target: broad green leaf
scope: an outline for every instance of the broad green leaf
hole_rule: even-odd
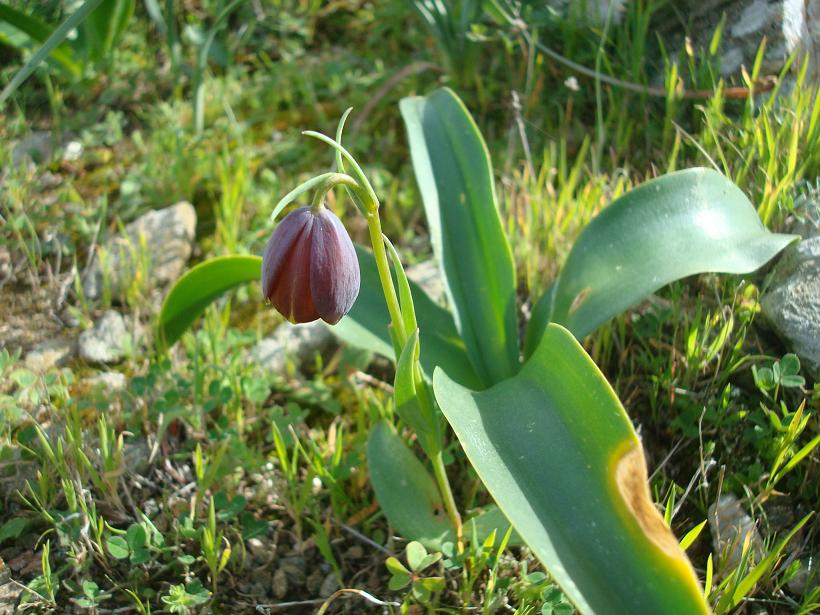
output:
[[[16,539],[19,538],[27,527],[29,523],[28,519],[21,517],[15,517],[5,522],[0,528],[0,544],[10,538]]]
[[[417,572],[422,570],[422,563],[428,554],[424,546],[420,542],[414,541],[410,541],[406,547],[406,556],[410,570]]]
[[[107,549],[111,556],[117,559],[126,559],[129,555],[129,547],[124,537],[116,535],[108,538],[106,542]]]
[[[574,337],[565,328],[552,324],[546,330],[538,347],[517,375],[481,392],[471,392],[437,369],[434,375],[434,390],[439,403],[473,465],[500,509],[582,613],[612,615],[650,613],[690,615],[709,612],[691,565],[651,500],[641,445],[621,405],[608,383]]]
[[[0,3],[0,23],[4,22],[24,34],[31,42],[41,45],[45,42],[53,31],[53,27],[40,21],[36,18],[23,13],[4,3]],[[49,59],[75,77],[79,76],[80,68],[74,59],[72,50],[64,43],[53,48],[48,56]],[[2,32],[0,30],[0,41],[5,40]]]
[[[135,6],[135,0],[103,0],[101,4],[91,13],[83,24],[82,33],[82,41],[87,57],[94,62],[100,61],[111,52],[127,26],[133,14]]]
[[[582,338],[609,319],[639,302],[648,295],[674,280],[703,272],[748,273],[759,268],[797,237],[770,233],[763,225],[750,201],[740,189],[723,175],[708,169],[694,168],[669,174],[643,184],[616,200],[584,228],[573,247],[557,281],[551,320],[565,326],[578,338]]]
[[[55,48],[59,47],[70,33],[81,24],[96,7],[100,4],[103,0],[86,0],[78,9],[54,30],[43,44],[14,76],[12,79],[0,93],[0,104],[1,106],[50,54]]]
[[[400,107],[407,129],[413,165],[424,205],[434,251],[443,271],[445,286],[453,308],[456,327],[464,341],[472,365],[486,386],[513,375],[519,367],[514,266],[510,247],[504,234],[497,207],[492,169],[487,148],[470,114],[455,94],[448,89],[440,89],[428,96],[402,99]]]
[[[452,534],[452,527],[446,514],[439,491],[432,476],[399,436],[386,421],[381,421],[373,427],[368,439],[367,456],[370,480],[381,508],[389,522],[403,537],[418,541],[431,550],[441,550],[445,538]]]
[[[430,377],[435,367],[440,365],[466,386],[479,388],[481,381],[472,368],[463,344],[456,331],[452,316],[447,310],[433,301],[418,285],[409,282],[420,331],[420,360],[424,372]],[[333,333],[348,344],[366,349],[394,360],[394,352],[388,329],[389,317],[376,266],[372,253],[357,244],[356,249],[361,271],[361,284],[358,298],[350,312],[336,325],[329,328]]]
[[[233,255],[214,258],[203,262],[192,268],[176,282],[165,298],[159,317],[158,334],[159,343],[169,347],[177,341],[209,304],[233,288],[260,279],[262,258],[255,256]]]
[[[409,571],[404,566],[396,557],[390,556],[385,562],[386,566],[392,575],[409,575]]]

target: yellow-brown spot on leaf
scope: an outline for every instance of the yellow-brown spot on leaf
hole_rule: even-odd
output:
[[[629,449],[617,463],[615,474],[616,482],[619,491],[632,515],[636,520],[647,537],[671,557],[686,559],[676,539],[652,501],[648,483],[645,459],[640,445]]]
[[[569,313],[571,314],[578,310],[581,306],[587,299],[591,292],[591,288],[587,287],[580,291],[575,297],[569,309]]]

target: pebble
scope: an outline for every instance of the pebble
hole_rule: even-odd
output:
[[[77,349],[77,345],[75,341],[71,339],[62,337],[46,340],[38,344],[25,355],[24,362],[25,366],[30,370],[42,373],[47,371],[52,368],[65,365],[75,354]]]
[[[752,551],[752,559],[758,563],[764,551],[763,542],[754,522],[742,507],[738,499],[732,493],[720,497],[718,501],[709,508],[707,516],[711,530],[716,561],[728,551],[727,564],[729,570],[733,570],[741,562],[744,541],[750,534],[750,547]]]
[[[319,592],[319,597],[323,598],[327,598],[340,588],[338,580],[335,573],[329,573],[324,579],[320,587]]]
[[[802,366],[810,373],[815,380],[820,379],[820,234],[789,248],[784,254],[774,271],[769,289],[761,299],[762,313],[775,331],[800,358]]]
[[[94,364],[110,364],[117,363],[125,357],[128,337],[124,320],[121,314],[113,310],[109,310],[95,323],[94,327],[81,333],[78,344],[80,357],[86,362]]]
[[[288,591],[288,582],[286,572],[281,568],[276,570],[273,576],[272,583],[273,595],[278,599],[284,598]]]
[[[110,372],[106,371],[98,374],[86,380],[87,384],[93,388],[101,388],[110,393],[120,392],[126,389],[127,383],[127,379],[124,374],[117,372]]]
[[[109,239],[100,249],[83,282],[83,290],[87,298],[94,300],[101,296],[103,290],[104,266],[109,280],[112,297],[123,298],[135,275],[144,275],[144,290],[151,290],[174,281],[182,274],[193,249],[197,219],[195,210],[190,203],[183,201],[167,208],[150,211],[127,225],[124,236],[119,234]],[[148,263],[148,272],[141,271],[146,259]]]
[[[317,352],[321,352],[329,348],[333,341],[333,335],[320,320],[312,323],[296,325],[285,322],[278,326],[270,336],[259,341],[251,351],[251,356],[254,363],[264,370],[272,372],[284,372],[289,357],[298,365],[311,361]]]

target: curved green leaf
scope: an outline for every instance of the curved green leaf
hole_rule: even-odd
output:
[[[168,347],[174,344],[209,304],[233,288],[260,279],[262,259],[258,256],[232,255],[214,258],[200,263],[187,272],[176,282],[166,297],[159,315],[158,336],[159,343]]]
[[[4,22],[26,35],[33,43],[42,44],[46,41],[52,32],[53,27],[31,16],[25,14],[4,3],[0,3],[0,22]],[[72,49],[65,44],[61,44],[51,49],[49,59],[76,78],[80,75],[80,66],[74,61]],[[0,31],[0,41],[4,41],[4,35]]]
[[[435,396],[475,469],[508,519],[583,614],[632,615],[639,613],[662,613],[666,615],[692,615],[709,612],[691,565],[651,500],[641,445],[621,405],[608,383],[574,337],[565,328],[552,324],[546,330],[538,347],[517,375],[482,392],[470,392],[439,369],[434,374]]]
[[[133,15],[135,7],[135,0],[103,0],[101,4],[91,13],[83,25],[82,32],[83,43],[87,57],[96,63],[110,54],[123,33]]]
[[[71,31],[78,27],[103,0],[86,0],[78,9],[54,30],[43,44],[14,76],[0,93],[0,104],[1,106],[50,54],[56,48],[61,45]]]
[[[387,422],[382,420],[373,427],[368,439],[367,456],[370,480],[382,510],[390,523],[403,537],[420,542],[430,550],[441,550],[443,542],[450,539],[453,533],[451,525],[445,511],[440,494],[433,478],[424,466]]]
[[[409,283],[420,331],[420,359],[423,370],[428,375],[432,375],[434,368],[440,365],[465,385],[477,388],[481,387],[481,381],[472,368],[463,344],[456,331],[452,315],[444,308],[433,301],[417,284]],[[388,331],[389,317],[376,266],[372,253],[357,244],[356,249],[361,271],[361,284],[358,298],[348,315],[330,329],[335,335],[350,345],[361,347],[394,360],[393,346]]]
[[[514,271],[510,247],[504,234],[497,207],[492,169],[487,148],[471,116],[457,96],[448,89],[441,89],[424,98],[416,97],[402,99],[400,107],[407,129],[414,170],[423,200],[434,251],[443,271],[445,286],[453,308],[456,325],[475,370],[487,386],[514,374],[519,366]]]
[[[574,245],[557,281],[552,309],[552,321],[564,325],[580,339],[606,321],[670,282],[691,275],[704,272],[747,273],[759,268],[794,240],[796,236],[773,234],[766,229],[745,194],[723,175],[709,169],[695,168],[669,174],[641,185],[615,201],[585,227]]]

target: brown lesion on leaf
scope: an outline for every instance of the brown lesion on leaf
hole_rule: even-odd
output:
[[[648,480],[645,459],[640,445],[630,448],[617,463],[615,473],[616,485],[629,510],[647,537],[668,555],[675,558],[686,559],[676,539],[652,501]]]
[[[571,314],[578,310],[583,304],[589,296],[591,292],[591,287],[586,287],[579,292],[575,297],[568,311],[569,314]]]

